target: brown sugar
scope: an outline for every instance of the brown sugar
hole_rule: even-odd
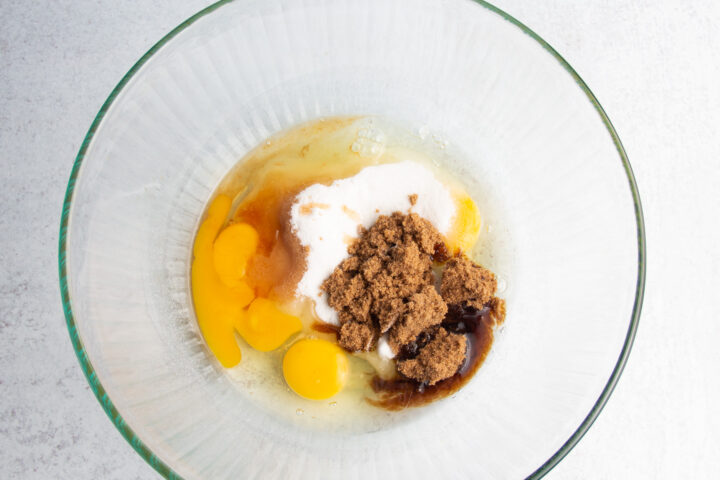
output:
[[[342,326],[339,332],[338,341],[341,347],[349,351],[367,351],[372,349],[377,339],[376,332],[369,324],[352,321],[346,321]]]
[[[348,250],[351,256],[342,262],[324,282],[321,288],[328,294],[328,304],[337,311],[342,326],[349,322],[359,323],[340,330],[339,343],[349,351],[369,350],[374,344],[370,339],[388,331],[397,324],[397,328],[389,332],[397,347],[411,340],[425,328],[441,323],[447,309],[434,287],[433,263],[432,256],[435,252],[435,245],[444,242],[438,231],[426,220],[415,214],[404,215],[397,212],[389,216],[380,216],[374,225],[368,230],[361,229],[359,238],[351,244]]]
[[[431,386],[440,381],[455,375],[461,367],[466,356],[467,341],[464,335],[449,333],[445,328],[440,328],[432,339],[425,346],[421,348],[418,355],[414,358],[398,361],[397,368],[400,373],[406,377]]]
[[[395,323],[389,331],[388,341],[393,351],[397,352],[404,345],[412,341],[422,332],[428,328],[440,324],[443,320],[448,310],[447,306],[435,289],[434,285],[426,285],[421,291],[409,297],[407,303],[403,305],[402,310],[401,319]]]
[[[472,262],[465,255],[449,260],[443,272],[440,290],[443,300],[449,304],[468,305],[480,309],[491,300],[497,288],[497,282],[494,274],[489,270]]]
[[[418,194],[412,194],[408,196],[409,201],[411,205],[411,206],[415,206],[417,202],[418,198]]]
[[[370,229],[359,228],[359,238],[348,246],[350,256],[338,265],[322,286],[330,306],[338,312],[340,326],[336,331],[339,345],[350,352],[370,351],[376,348],[379,337],[386,334],[387,342],[397,359],[396,367],[400,375],[397,385],[413,382],[421,389],[433,387],[433,395],[439,394],[435,385],[457,375],[467,358],[477,359],[476,345],[486,344],[473,337],[486,331],[477,326],[480,318],[500,323],[505,315],[505,302],[495,297],[496,281],[494,274],[463,256],[448,260],[449,253],[441,235],[428,221],[414,213],[404,214],[396,212],[389,216],[382,215]],[[433,266],[446,261],[438,293]],[[382,391],[382,385],[391,385],[386,381],[374,384],[375,391]]]
[[[490,315],[496,324],[503,324],[506,314],[506,300],[496,297],[492,297],[486,306],[488,306]]]

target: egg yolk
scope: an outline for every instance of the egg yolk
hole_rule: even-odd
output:
[[[482,219],[476,204],[469,196],[466,195],[456,199],[456,216],[448,240],[451,253],[458,251],[467,252],[476,244],[482,224]]]
[[[220,279],[228,286],[235,286],[243,281],[248,261],[256,252],[258,244],[258,233],[253,227],[245,223],[238,223],[229,226],[221,231],[214,243],[213,252],[213,261],[214,267]]]
[[[292,390],[299,395],[308,399],[319,400],[330,398],[339,392],[346,382],[349,372],[349,364],[345,352],[335,344],[325,340],[317,339],[302,339],[292,345],[285,355],[283,362],[283,369],[285,380]]]
[[[292,335],[302,330],[302,323],[298,317],[286,314],[279,310],[272,301],[264,298],[256,298],[250,305],[248,310],[238,317],[235,323],[235,327],[238,332],[248,344],[257,350],[265,352],[273,350],[279,347]]]
[[[228,369],[241,361],[241,353],[234,336],[234,323],[254,297],[254,291],[243,281],[239,280],[231,287],[222,282],[216,271],[213,260],[213,244],[226,218],[231,206],[231,199],[223,194],[214,199],[209,208],[207,217],[199,228],[193,249],[194,257],[192,265],[192,293],[199,326],[208,346],[221,364]]]

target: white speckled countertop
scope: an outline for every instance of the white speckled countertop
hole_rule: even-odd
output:
[[[530,26],[559,51],[590,85],[619,132],[635,171],[645,210],[649,264],[645,305],[633,353],[613,397],[585,438],[547,478],[553,479],[682,478],[720,478],[720,296],[716,291],[720,285],[720,139],[720,4],[714,0],[683,2],[668,0],[500,0],[494,3]],[[72,162],[86,131],[105,98],[129,67],[166,32],[210,2],[203,0],[0,1],[0,327],[0,479],[150,479],[158,477],[120,436],[103,412],[86,383],[72,349],[62,313],[57,276],[57,239],[62,201]]]

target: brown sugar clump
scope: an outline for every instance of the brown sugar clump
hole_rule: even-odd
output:
[[[381,334],[387,332],[396,322],[402,318],[405,310],[405,304],[404,299],[396,297],[395,298],[383,299],[378,300],[377,316],[379,329]]]
[[[396,352],[404,345],[412,341],[423,331],[430,327],[441,324],[448,310],[447,306],[433,285],[426,285],[421,291],[409,297],[406,304],[403,307],[401,319],[394,324],[390,330],[388,339],[391,347]]]
[[[406,377],[432,386],[438,382],[454,375],[460,368],[466,356],[467,341],[465,336],[448,332],[445,328],[440,328],[432,339],[425,346],[421,348],[419,354],[414,358],[398,361],[397,370]]]
[[[492,272],[462,256],[448,261],[443,272],[440,290],[443,300],[449,304],[468,305],[480,309],[491,300],[497,288],[497,282],[495,276]]]
[[[414,213],[408,215],[402,216],[402,226],[406,235],[412,236],[412,239],[417,243],[419,248],[422,252],[432,256],[435,252],[436,245],[444,243],[440,234],[429,221]]]
[[[355,322],[356,321],[346,321],[341,327],[338,338],[338,342],[341,347],[349,351],[367,351],[372,349],[377,340],[376,331],[372,328],[371,324]]]
[[[409,201],[411,205],[411,206],[415,206],[417,202],[418,198],[418,194],[412,194],[408,196]]]
[[[432,268],[435,246],[443,243],[442,237],[431,223],[415,214],[404,215],[398,212],[388,216],[382,215],[370,229],[360,229],[358,239],[350,245],[348,250],[351,256],[340,264],[323,284],[321,289],[328,294],[328,304],[337,311],[343,328],[348,321],[359,324],[340,329],[339,343],[349,351],[369,350],[375,343],[368,340],[388,331],[399,321],[399,327],[390,334],[398,344],[413,340],[416,335],[429,326],[439,324],[444,316],[446,307],[434,287]],[[361,332],[359,325],[364,326]]]
[[[497,297],[493,297],[489,302],[488,305],[490,312],[491,317],[496,324],[503,324],[506,314],[506,301]]]

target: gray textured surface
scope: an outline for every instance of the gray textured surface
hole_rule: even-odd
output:
[[[717,478],[720,472],[720,376],[716,375],[720,360],[720,298],[714,291],[720,283],[720,230],[716,224],[720,208],[720,142],[716,139],[720,120],[720,9],[714,0],[696,2],[600,0],[503,0],[496,3],[535,29],[575,67],[600,99],[623,140],[636,173],[646,212],[649,260],[646,302],[635,349],[615,393],[589,434],[548,477],[553,479],[676,478]],[[72,351],[61,310],[56,265],[58,224],[65,186],[75,154],[97,110],[122,75],[162,35],[209,2],[200,0],[0,1],[0,324],[0,478],[148,479],[157,477],[116,431],[89,390]]]

